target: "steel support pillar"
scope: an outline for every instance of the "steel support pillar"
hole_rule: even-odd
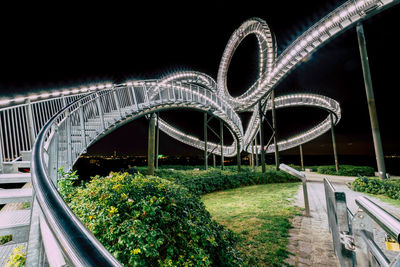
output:
[[[304,167],[303,152],[302,146],[300,143],[299,148],[300,152],[301,166],[301,170],[304,171]]]
[[[254,171],[255,164],[254,163],[254,143],[252,140],[251,145],[251,153],[250,157],[251,155],[250,161],[250,165],[253,171]]]
[[[256,167],[260,166],[259,165],[258,152],[257,134],[256,133],[254,140],[255,148],[255,159]]]
[[[213,155],[213,167],[216,168],[216,158],[215,154],[211,154]]]
[[[373,90],[372,82],[369,65],[365,37],[363,27],[361,23],[358,23],[357,28],[357,34],[359,47],[362,66],[365,87],[368,104],[369,113],[372,133],[377,164],[379,175],[382,179],[386,179],[386,170],[382,145],[379,127],[377,114],[375,100]]]
[[[266,169],[265,162],[265,158],[264,141],[264,136],[263,121],[263,115],[261,101],[260,99],[258,102],[259,113],[260,119],[260,126],[259,124],[260,130],[260,143],[261,155],[261,159],[262,173],[265,173]]]
[[[204,127],[203,125],[204,131],[204,166],[205,170],[208,170],[208,155],[207,146],[208,148],[207,139],[208,139],[207,135],[208,121],[207,117],[207,113],[205,111],[204,116]]]
[[[251,166],[254,172],[255,166],[255,157],[258,155],[254,153],[254,141],[252,141],[251,144],[251,161],[252,165],[251,163],[252,166]]]
[[[148,174],[150,175],[154,175],[154,165],[155,145],[155,115],[153,112],[150,117],[149,125],[148,138]]]
[[[275,103],[275,90],[272,90],[271,96],[272,110],[272,123],[274,134],[274,140],[275,156],[275,160],[276,170],[279,170],[279,164],[280,166],[279,157],[279,151],[277,137],[278,139],[277,132],[276,114]]]
[[[224,160],[223,147],[224,143],[223,136],[223,122],[224,121],[220,120],[220,138],[221,154],[221,170],[224,170]]]
[[[238,139],[237,142],[237,164],[238,172],[242,171],[241,170],[241,156],[240,147],[240,143]]]
[[[339,172],[339,167],[337,153],[336,144],[334,128],[333,116],[331,112],[330,114],[331,129],[332,139],[332,143],[334,155],[335,164],[336,172]]]
[[[158,164],[159,148],[159,113],[157,113],[156,116],[157,120],[156,121],[156,146],[155,163],[155,169],[158,170]]]

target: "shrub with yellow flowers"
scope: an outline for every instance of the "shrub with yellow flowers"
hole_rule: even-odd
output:
[[[146,177],[140,174],[134,176],[127,173],[111,173],[106,177],[96,176],[84,186],[76,187],[73,194],[70,193],[69,204],[71,208],[97,238],[120,262],[127,266],[243,266],[243,259],[235,247],[237,236],[212,219],[198,195],[190,191],[183,186],[167,180],[155,177]]]

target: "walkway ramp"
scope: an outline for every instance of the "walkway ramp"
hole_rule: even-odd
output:
[[[334,250],[332,236],[330,232],[329,227],[326,205],[324,185],[322,179],[325,175],[305,172],[307,179],[312,180],[307,182],[307,186],[309,201],[311,217],[297,216],[293,219],[292,224],[295,227],[288,232],[290,236],[288,250],[295,255],[291,255],[286,263],[296,266],[339,266]],[[355,201],[356,198],[365,194],[359,192],[355,192],[348,187],[347,183],[356,177],[347,177],[333,176],[332,183],[336,190],[345,193],[348,207],[353,214],[357,213],[358,207]],[[383,252],[385,253],[389,260],[394,260],[399,253],[386,250],[384,242],[385,240],[385,232],[375,222],[373,226],[374,230],[373,233],[375,241]],[[396,217],[400,219],[400,207],[396,207],[371,196],[366,196],[371,200]],[[295,201],[295,205],[302,207],[304,206],[303,190],[300,185]]]

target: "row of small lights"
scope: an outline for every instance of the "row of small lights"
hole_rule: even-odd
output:
[[[271,75],[266,75],[258,89],[253,92],[244,93],[242,98],[235,99],[239,104],[244,105],[249,102],[249,97],[253,98],[255,96],[261,95],[264,90],[273,86],[270,82],[274,79],[274,84],[289,71],[293,67],[304,58],[310,55],[314,49],[310,44],[317,42],[316,48],[322,44],[322,37],[335,28],[340,29],[340,27],[345,28],[361,18],[360,13],[369,8],[375,4],[378,6],[386,5],[394,1],[392,0],[379,1],[375,0],[360,0],[355,3],[351,2],[350,1],[337,9],[323,19],[313,27],[312,27],[295,40],[292,45],[278,57],[276,68],[272,71]],[[341,24],[351,19],[351,23]]]
[[[189,144],[200,149],[204,149],[204,141],[201,141],[200,139],[190,135],[184,133],[171,126],[164,121],[163,120],[159,120],[161,130],[163,127],[167,128],[167,132],[171,135],[170,136],[181,141],[183,141],[182,137],[183,138],[186,138],[193,141],[194,142]],[[224,145],[224,150],[230,150],[234,151],[236,146],[234,145],[229,145],[231,146]],[[212,142],[208,142],[208,145],[217,147],[220,145]]]
[[[281,96],[276,98],[275,101],[286,100],[284,99],[306,98],[310,98],[318,100],[320,100],[325,103],[328,108],[331,108],[331,104],[327,101],[327,97],[313,94],[295,94],[293,95],[289,95]],[[318,125],[314,128],[300,135],[296,136],[293,137],[288,140],[286,140],[278,142],[278,147],[280,143],[281,144],[285,144],[293,142],[301,138],[311,136],[326,123],[325,121]],[[254,132],[255,132],[259,129],[257,127],[253,127],[248,131],[246,131],[245,136],[245,142],[246,142],[245,146],[247,146],[250,141],[249,142],[250,137],[248,136],[252,136]],[[337,112],[335,112],[338,118],[336,122],[336,123],[340,120],[341,116],[339,104],[337,101],[334,101],[338,108],[334,110]],[[255,110],[252,117],[253,120],[253,115],[257,125],[259,118],[257,110],[256,108]],[[282,106],[291,106],[286,104]],[[327,119],[324,120],[328,120],[328,117]]]
[[[109,89],[113,87],[113,83],[107,83],[105,84],[100,84],[92,85],[87,87],[68,89],[58,90],[60,91],[47,92],[40,94],[35,94],[27,96],[21,96],[13,98],[6,98],[0,99],[0,106],[5,106],[11,104],[16,104],[24,102],[30,100],[45,99],[53,97],[63,96],[72,94],[85,93],[91,91],[106,89]]]

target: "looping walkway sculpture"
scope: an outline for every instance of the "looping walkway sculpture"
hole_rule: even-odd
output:
[[[220,150],[227,156],[233,156],[243,151],[251,152],[250,144],[257,133],[260,120],[257,102],[262,102],[263,112],[271,109],[271,102],[267,97],[280,81],[306,58],[334,37],[348,29],[355,24],[399,2],[398,0],[350,0],[334,10],[302,34],[286,49],[278,57],[274,37],[266,23],[259,18],[252,18],[244,22],[233,34],[227,44],[221,60],[217,81],[205,74],[197,72],[183,72],[170,75],[158,80],[129,82],[122,84],[102,84],[85,88],[20,97],[13,99],[0,99],[0,116],[0,181],[26,181],[30,179],[29,175],[18,174],[18,169],[31,163],[31,176],[34,192],[26,190],[14,199],[24,200],[33,198],[32,213],[23,211],[28,224],[18,224],[19,242],[27,242],[28,250],[27,266],[118,266],[122,266],[94,237],[76,217],[64,202],[57,190],[58,168],[63,166],[70,170],[77,159],[90,145],[117,128],[141,116],[160,111],[174,109],[191,109],[207,113],[222,120],[235,139],[233,144],[217,148],[220,144],[208,143],[206,149],[218,154]],[[279,150],[285,150],[312,140],[330,129],[332,124],[337,124],[341,117],[339,104],[334,100],[327,97],[310,94],[294,94],[274,98],[275,108],[306,106],[320,108],[329,112],[330,116],[311,129],[278,143]],[[247,91],[238,97],[232,97],[229,93],[226,82],[229,65],[235,51],[242,40],[250,34],[255,34],[259,45],[259,77]],[[160,129],[180,141],[204,150],[204,141],[187,134],[160,120]],[[244,130],[239,114],[243,112],[253,112],[248,126]],[[273,152],[276,148],[272,145],[267,147],[255,147],[259,153],[262,149]],[[4,189],[0,191],[0,200],[11,200],[2,196],[8,190]],[[32,159],[26,156],[24,152],[32,149]],[[9,232],[15,229],[15,225],[10,225]],[[13,222],[12,213],[6,213]],[[5,229],[3,224],[1,230]]]

